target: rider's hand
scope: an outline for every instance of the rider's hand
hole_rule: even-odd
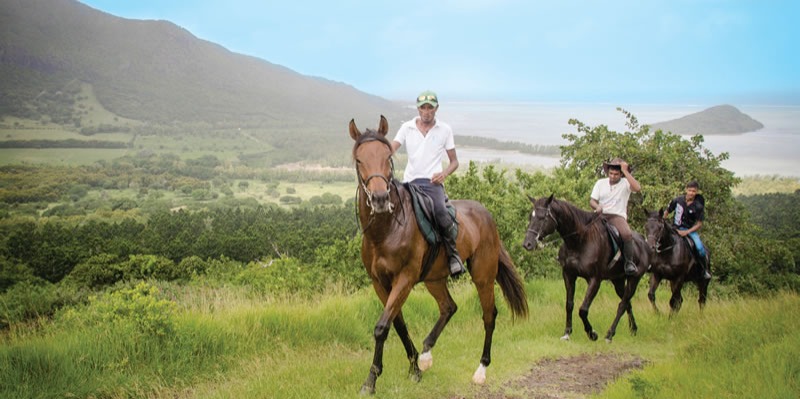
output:
[[[440,173],[435,173],[434,174],[431,179],[431,183],[436,184],[443,184],[445,177],[444,173]]]
[[[603,209],[604,208],[600,205],[598,205],[595,209],[595,213],[602,213]]]

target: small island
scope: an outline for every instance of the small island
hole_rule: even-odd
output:
[[[742,134],[756,131],[764,127],[764,125],[730,105],[719,105],[676,119],[668,121],[650,124],[651,130],[658,130],[667,131],[681,135],[693,135],[697,134],[708,135],[731,135]]]

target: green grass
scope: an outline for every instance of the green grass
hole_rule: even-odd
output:
[[[61,323],[37,332],[11,332],[0,345],[0,397],[75,397],[224,398],[261,397],[302,398],[354,398],[368,372],[374,344],[371,334],[382,308],[371,289],[347,296],[332,290],[311,301],[275,298],[240,288],[160,285],[164,293],[178,304],[173,333],[160,337],[148,336],[129,329]],[[796,397],[799,392],[800,319],[793,317],[800,302],[797,294],[782,294],[766,299],[722,299],[714,295],[703,313],[696,308],[696,293],[687,289],[685,306],[677,316],[657,315],[651,309],[641,288],[633,305],[640,328],[637,336],[629,335],[626,321],[621,322],[613,343],[591,342],[582,331],[575,311],[576,331],[569,342],[559,340],[563,330],[563,287],[560,281],[532,281],[527,284],[531,314],[530,319],[512,321],[504,301],[498,303],[499,314],[487,384],[488,391],[501,391],[506,383],[525,374],[534,363],[545,358],[612,352],[639,356],[649,361],[645,369],[621,377],[598,397],[617,398],[644,397]],[[479,360],[483,334],[477,297],[472,285],[459,281],[452,293],[460,308],[443,333],[434,351],[434,365],[417,384],[407,378],[408,361],[394,330],[389,334],[384,357],[384,372],[377,384],[378,398],[475,397],[480,390],[469,382]],[[414,342],[419,345],[438,315],[434,301],[420,286],[415,289],[403,310]],[[592,306],[590,317],[602,338],[611,321],[616,305],[613,290],[606,283]]]
[[[73,166],[91,164],[100,160],[111,161],[127,154],[130,150],[122,149],[81,149],[0,149],[0,164],[6,165],[13,164],[29,164],[66,165]]]

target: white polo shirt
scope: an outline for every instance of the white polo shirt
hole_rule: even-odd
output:
[[[591,198],[596,200],[602,206],[604,214],[609,214],[618,215],[627,219],[627,206],[631,191],[630,185],[626,178],[623,176],[617,184],[611,186],[609,178],[600,179],[595,184],[591,193]]]
[[[442,163],[447,150],[455,148],[453,132],[449,125],[436,119],[435,125],[428,131],[427,135],[423,135],[416,125],[418,117],[402,124],[393,140],[404,146],[408,155],[408,163],[404,172],[403,182],[408,182],[420,178],[432,178],[434,174],[443,170]]]

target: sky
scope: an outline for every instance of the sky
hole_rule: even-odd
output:
[[[254,56],[304,74],[349,84],[359,90],[393,100],[410,100],[426,88],[437,92],[441,100],[466,101],[625,102],[698,104],[713,103],[800,104],[800,8],[800,2],[760,0],[443,0],[437,1],[325,0],[190,0],[79,0],[92,7],[123,18],[167,20],[202,38],[238,53]]]

